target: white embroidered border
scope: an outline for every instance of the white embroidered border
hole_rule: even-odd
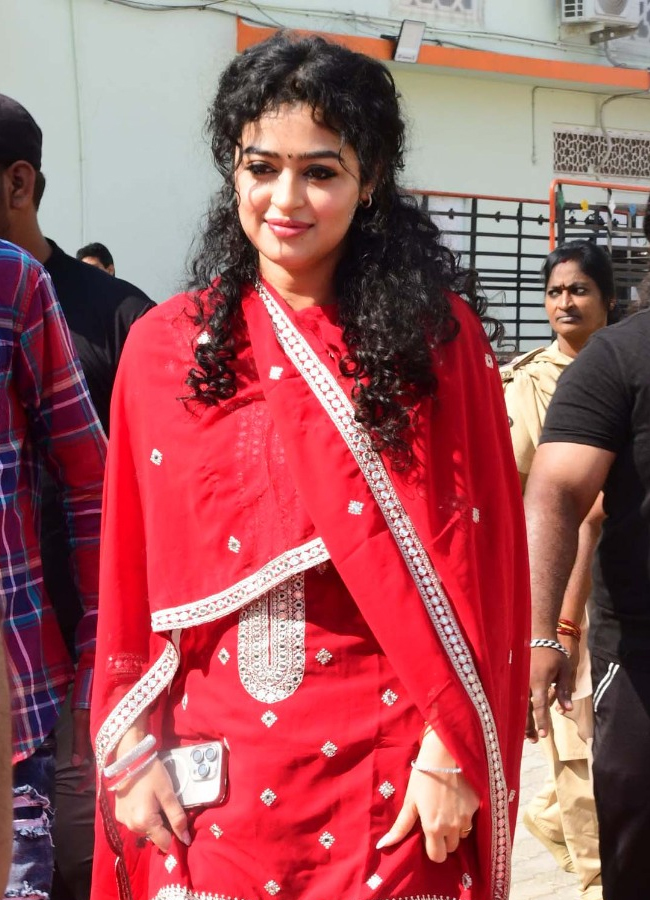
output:
[[[494,718],[476,671],[473,660],[436,572],[413,525],[395,491],[379,454],[372,449],[369,435],[355,422],[352,404],[334,377],[324,365],[268,291],[258,281],[256,288],[271,318],[277,339],[285,353],[306,381],[334,423],[351,450],[383,514],[409,569],[438,635],[479,717],[483,730],[490,776],[492,825],[492,893],[494,900],[507,900],[510,876],[510,856],[507,795],[500,750]]]
[[[166,648],[154,664],[127,693],[112,711],[100,728],[95,743],[97,769],[101,772],[105,766],[107,757],[138,717],[156,698],[172,680],[179,663],[178,653],[172,643],[168,642]]]
[[[303,681],[305,666],[305,610],[304,573],[299,573],[242,609],[239,616],[238,637],[238,669],[241,683],[249,695],[266,704],[278,702],[286,699],[294,693]]]
[[[177,884],[173,885],[164,886],[154,895],[153,900],[245,900],[245,898],[222,894],[216,894],[204,892],[196,892]],[[457,898],[447,896],[427,894],[393,897],[389,900],[457,900]]]
[[[152,614],[152,630],[158,632],[190,627],[219,619],[249,603],[283,582],[293,575],[303,572],[329,559],[329,554],[321,538],[317,538],[308,543],[288,551],[266,564],[255,573],[221,592],[210,597],[173,608],[157,611]]]

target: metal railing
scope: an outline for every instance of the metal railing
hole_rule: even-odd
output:
[[[650,259],[642,228],[645,205],[612,200],[614,191],[630,190],[629,186],[586,183],[561,180],[553,182],[550,201],[536,199],[420,190],[413,192],[421,206],[440,228],[448,246],[461,255],[463,265],[475,269],[479,274],[482,287],[490,302],[490,313],[501,320],[505,326],[507,343],[514,349],[523,350],[550,342],[551,334],[544,308],[540,271],[547,254],[555,244],[578,238],[588,239],[607,245],[612,254],[619,298],[623,304],[629,301],[633,287],[640,282],[650,267]],[[570,200],[563,196],[561,185],[588,187],[594,189],[589,200]],[[646,188],[630,188],[634,191],[647,192]]]
[[[549,198],[549,233],[551,249],[569,240],[588,239],[607,246],[612,256],[618,299],[623,305],[630,300],[633,288],[637,286],[650,269],[650,259],[643,223],[647,210],[646,200],[650,191],[650,186],[630,185],[561,178],[551,182]],[[578,187],[586,196],[579,200],[567,198],[568,191],[575,193]],[[621,195],[628,195],[626,202]]]
[[[547,201],[542,200],[499,196],[459,194],[433,191],[416,191],[416,195],[422,207],[442,230],[446,244],[461,255],[463,265],[475,269],[479,274],[482,287],[490,302],[490,313],[503,322],[509,344],[518,349],[540,345],[549,342],[551,332],[545,314],[539,272],[548,252],[549,208]]]

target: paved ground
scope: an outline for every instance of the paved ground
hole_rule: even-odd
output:
[[[521,815],[528,801],[545,781],[547,764],[541,750],[536,746],[525,742],[524,754],[522,766],[521,800],[513,853],[513,873],[510,900],[542,900],[547,897],[556,900],[577,900],[579,893],[575,876],[566,873],[558,867],[550,853],[527,830],[521,822]]]

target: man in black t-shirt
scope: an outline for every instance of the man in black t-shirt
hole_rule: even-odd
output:
[[[41,130],[22,105],[0,93],[0,237],[21,246],[45,266],[50,275],[71,334],[101,424],[108,435],[110,398],[119,359],[130,325],[154,305],[143,292],[129,283],[74,259],[42,235],[37,213],[46,183],[41,170]],[[93,847],[94,796],[92,771],[86,767],[92,760],[88,722],[89,711],[75,710],[74,728],[68,705],[62,711],[57,728],[57,803],[54,830],[57,868],[51,900],[85,900],[89,897]],[[43,472],[41,543],[44,581],[67,645],[74,659],[74,634],[82,612],[70,568],[66,521],[55,483]]]
[[[650,890],[650,309],[597,333],[559,380],[530,476],[525,499],[528,524],[533,607],[531,667],[531,687],[536,724],[541,735],[548,730],[548,688],[555,683],[558,700],[565,709],[570,709],[570,668],[566,658],[555,645],[555,630],[566,583],[574,560],[579,526],[602,489],[606,516],[593,568],[593,608],[590,630],[595,727],[594,742],[594,783],[600,830],[603,890],[605,900],[647,900]]]

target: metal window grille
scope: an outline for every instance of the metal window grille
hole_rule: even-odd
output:
[[[559,174],[586,175],[594,174],[626,178],[647,178],[650,173],[650,133],[631,133],[609,131],[609,140],[602,132],[584,128],[557,128],[554,132],[554,171]]]

